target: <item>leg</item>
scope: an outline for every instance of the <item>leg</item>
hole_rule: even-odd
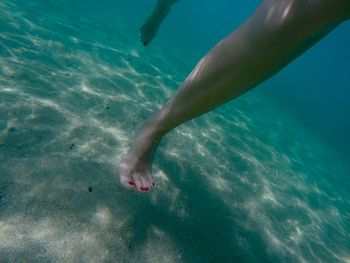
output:
[[[166,16],[167,16],[171,9],[171,6],[177,2],[179,0],[157,0],[156,6],[155,7],[152,13],[147,19],[140,29],[141,35],[141,41],[145,46],[149,44],[152,40],[156,34],[162,22]]]
[[[148,119],[138,134],[129,152],[121,162],[119,168],[120,182],[125,186],[135,187],[139,190],[149,190],[153,185],[151,174],[151,166],[153,155],[158,143],[165,134],[175,127],[220,105],[242,94],[262,82],[281,69],[323,37],[343,21],[350,17],[350,0],[265,0],[245,23],[218,44],[205,56],[201,60],[178,90],[172,99],[168,101],[160,111]]]

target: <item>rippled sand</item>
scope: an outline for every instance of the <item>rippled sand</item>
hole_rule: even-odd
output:
[[[350,204],[349,194],[335,184],[334,177],[349,174],[349,168],[339,160],[338,156],[258,91],[253,91],[205,116],[189,122],[168,134],[162,142],[155,158],[153,172],[158,186],[148,194],[126,191],[118,183],[115,165],[131,144],[135,130],[142,121],[167,100],[185,77],[194,62],[189,55],[172,49],[170,43],[160,42],[145,50],[138,41],[137,24],[121,17],[118,24],[107,25],[86,10],[79,16],[74,15],[67,1],[48,1],[45,6],[32,2],[0,0],[0,262],[160,262],[251,262],[272,261],[295,262],[350,262],[349,241]]]

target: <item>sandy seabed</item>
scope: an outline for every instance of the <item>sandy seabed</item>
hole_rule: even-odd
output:
[[[131,143],[138,125],[171,96],[193,65],[193,61],[183,53],[169,49],[169,43],[162,41],[146,50],[138,43],[136,25],[124,20],[110,28],[98,24],[95,17],[89,16],[74,19],[56,8],[66,8],[65,1],[56,2],[48,1],[49,5],[44,7],[35,2],[0,1],[0,243],[0,262],[256,262],[260,261],[309,262],[350,262],[349,239],[350,206],[349,194],[335,182],[334,177],[349,174],[349,167],[342,163],[339,156],[307,131],[302,125],[282,111],[256,90],[215,111],[180,127],[165,137],[155,157],[153,172],[157,186],[151,193],[139,193],[123,189],[118,182],[116,165]]]

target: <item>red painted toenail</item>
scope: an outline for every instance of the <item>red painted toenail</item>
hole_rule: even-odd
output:
[[[142,190],[144,190],[144,188],[142,187],[139,188]]]
[[[145,189],[145,191],[149,191],[149,188],[147,187],[143,189]]]
[[[130,186],[134,186],[136,185],[132,182],[128,182],[128,183]]]

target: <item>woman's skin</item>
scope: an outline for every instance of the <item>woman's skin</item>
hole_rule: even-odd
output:
[[[141,41],[145,46],[149,44],[155,36],[162,22],[166,16],[167,16],[171,9],[171,6],[177,2],[179,0],[157,0],[156,6],[154,8],[150,16],[146,19],[145,23],[141,26],[140,30],[141,36]]]
[[[179,0],[157,0],[156,6],[154,8],[150,16],[146,19],[145,23],[141,26],[140,30],[141,36],[141,42],[146,46],[151,42],[157,33],[158,30],[165,17],[169,14],[172,5],[176,3]]]
[[[140,191],[149,191],[154,185],[151,173],[152,160],[158,144],[163,136],[176,127],[189,120],[205,113],[228,101],[233,99],[261,83],[276,73],[316,43],[344,21],[350,18],[350,0],[264,0],[250,18],[237,29],[222,40],[202,58],[172,98],[165,104],[161,110],[149,118],[138,133],[129,151],[119,164],[120,183],[127,188],[134,188]]]

